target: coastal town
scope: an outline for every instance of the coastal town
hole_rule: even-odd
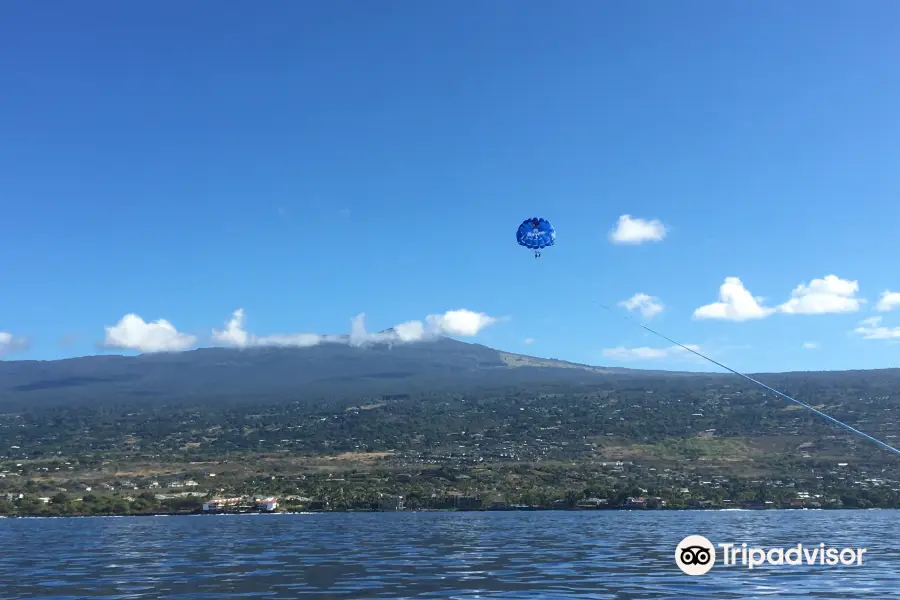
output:
[[[213,514],[263,512],[448,510],[550,510],[653,509],[757,509],[866,507],[858,493],[884,494],[894,498],[900,489],[900,479],[880,473],[871,473],[868,468],[840,462],[804,477],[762,478],[754,479],[680,472],[672,468],[659,468],[630,461],[601,461],[586,470],[584,465],[530,467],[529,474],[558,483],[546,485],[522,476],[523,467],[518,464],[449,469],[445,468],[400,471],[382,468],[300,474],[295,476],[271,475],[265,481],[253,480],[252,487],[274,491],[279,495],[257,495],[240,492],[250,486],[235,480],[233,474],[206,472],[194,479],[176,476],[168,478],[118,478],[90,485],[80,482],[55,486],[37,484],[34,478],[26,479],[21,492],[5,492],[0,498],[0,513],[9,515],[187,513]],[[6,489],[26,475],[5,469],[0,480]],[[859,490],[855,495],[832,489]],[[377,491],[386,488],[402,493]]]
[[[0,514],[9,516],[56,515],[340,511],[498,510],[549,510],[822,509],[900,506],[900,468],[877,449],[835,429],[822,420],[761,397],[758,392],[729,383],[716,388],[706,385],[672,391],[658,385],[633,390],[589,392],[560,389],[552,394],[513,390],[500,394],[450,394],[427,400],[403,396],[310,409],[287,403],[234,407],[123,408],[118,411],[73,408],[62,418],[56,411],[0,414],[0,434],[12,443],[0,452]],[[877,391],[848,403],[838,389],[825,396],[835,413],[889,439],[898,407],[891,393]]]

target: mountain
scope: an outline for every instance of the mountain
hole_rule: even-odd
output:
[[[49,361],[0,361],[0,404],[29,403],[115,402],[133,397],[156,398],[174,402],[202,399],[272,396],[337,396],[394,394],[526,384],[532,382],[588,383],[612,376],[631,377],[652,372],[628,369],[597,367],[503,352],[482,345],[441,338],[433,341],[410,344],[375,344],[360,348],[344,343],[328,343],[306,348],[255,348],[241,349],[207,348],[177,353],[159,353],[134,356],[104,355]]]
[[[80,404],[101,405],[139,400],[175,403],[282,399],[287,400],[353,398],[531,385],[635,385],[642,378],[665,378],[703,385],[705,379],[731,375],[639,370],[593,366],[503,352],[482,345],[441,338],[433,341],[410,344],[375,344],[360,348],[346,343],[328,343],[306,348],[259,348],[239,349],[209,348],[177,353],[144,354],[137,356],[104,355],[49,361],[0,361],[0,407],[60,404]],[[771,385],[784,383],[829,385],[832,380],[864,387],[869,371],[837,373],[803,373],[774,375],[765,381]],[[892,375],[900,382],[900,370],[894,369]]]

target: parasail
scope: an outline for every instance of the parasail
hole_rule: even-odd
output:
[[[517,231],[516,236],[518,244],[534,251],[536,259],[541,256],[540,250],[553,245],[556,237],[556,232],[550,222],[542,218],[533,217],[522,222]]]

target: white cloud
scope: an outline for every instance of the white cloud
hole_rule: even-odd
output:
[[[127,314],[113,327],[106,326],[104,346],[111,348],[129,349],[147,353],[158,352],[170,352],[186,350],[196,343],[196,337],[191,335],[178,332],[174,326],[164,319],[148,323],[136,314]]]
[[[643,293],[637,293],[629,299],[618,303],[630,311],[639,310],[645,319],[650,319],[664,310],[664,305],[656,298]]]
[[[395,326],[394,330],[401,341],[416,341],[425,337],[425,328],[421,321],[410,321]]]
[[[308,347],[316,345],[323,341],[323,336],[308,333],[286,334],[277,334],[259,337],[249,333],[244,328],[245,315],[243,309],[239,308],[233,313],[224,330],[213,330],[212,337],[213,341],[221,345],[236,347],[254,347],[267,346],[290,347]]]
[[[349,342],[351,346],[359,347],[376,343],[385,343],[418,341],[424,339],[425,335],[424,329],[420,322],[416,321],[405,323],[399,326],[404,333],[402,335],[398,333],[396,328],[389,331],[376,333],[367,333],[365,326],[365,313],[360,313],[351,320],[351,330],[349,338]]]
[[[426,322],[435,330],[447,335],[466,337],[474,337],[480,330],[497,322],[497,318],[491,317],[483,313],[478,313],[462,309],[449,311],[441,315],[430,315],[426,317]]]
[[[844,280],[834,275],[828,275],[821,279],[814,279],[808,284],[801,283],[792,292],[792,298],[777,308],[782,312],[788,314],[821,314],[854,312],[860,309],[865,300],[854,296],[860,289],[857,281]]]
[[[346,336],[324,335],[312,333],[280,334],[257,337],[244,328],[245,318],[243,309],[238,309],[233,313],[224,330],[213,330],[212,339],[216,344],[235,347],[273,346],[292,347],[309,347],[324,343],[347,343],[355,348],[378,343],[401,343],[422,341],[435,338],[441,335],[451,335],[463,337],[474,337],[484,328],[498,321],[499,319],[464,309],[449,311],[441,315],[428,315],[424,321],[414,320],[399,324],[387,331],[369,334],[365,326],[365,314],[361,313],[351,319],[350,333]]]
[[[640,244],[646,242],[653,242],[660,241],[666,237],[666,229],[662,222],[658,220],[646,220],[638,218],[634,218],[628,214],[624,214],[619,217],[616,227],[610,232],[609,237],[610,241],[615,244]]]
[[[317,345],[325,339],[317,334],[302,333],[294,334],[276,334],[262,337],[257,339],[257,345],[264,346],[295,347],[308,347]]]
[[[814,342],[805,342],[802,347],[805,349],[814,349],[818,348],[818,344]]]
[[[893,339],[900,338],[900,327],[886,327],[881,325],[882,317],[876,316],[860,321],[857,328],[852,331],[866,339]]]
[[[736,321],[745,321],[755,319],[761,319],[769,316],[774,313],[775,309],[762,306],[763,299],[759,297],[754,297],[744,286],[740,279],[736,277],[727,277],[719,289],[719,301],[696,309],[693,315],[695,319],[714,319]]]
[[[413,342],[431,339],[443,335],[463,337],[474,337],[483,329],[499,321],[501,319],[465,309],[447,311],[439,315],[427,315],[424,322],[417,320],[410,321],[394,326],[390,332],[372,334],[366,333],[363,323],[363,313],[354,319],[351,335],[351,343],[356,344],[362,343],[397,342]]]
[[[243,347],[250,345],[251,338],[250,334],[243,329],[244,319],[244,312],[241,307],[233,312],[231,319],[227,322],[225,330],[213,330],[212,335],[213,341],[227,346]]]
[[[631,348],[621,347],[605,349],[602,352],[604,357],[620,361],[624,361],[649,360],[683,356],[691,356],[691,353],[679,346],[672,346],[664,348],[639,347]],[[684,346],[700,353],[700,346],[687,344]]]
[[[893,292],[885,290],[881,295],[879,301],[874,309],[881,312],[888,312],[900,306],[900,292]]]
[[[524,343],[528,345],[530,345],[534,343],[535,341],[535,339],[530,337],[524,339]]]
[[[28,340],[24,337],[15,336],[8,332],[0,331],[0,357],[28,348]]]

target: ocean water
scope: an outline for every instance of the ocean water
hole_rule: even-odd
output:
[[[701,598],[900,598],[900,511],[793,511],[582,511],[451,513],[369,513],[217,516],[0,519],[0,597],[4,599],[208,599],[253,598],[275,599],[454,598],[588,599]],[[826,544],[831,547],[867,548],[861,565],[767,565],[752,569],[739,565],[723,565],[720,558],[706,575],[688,576],[679,569],[674,560],[676,545],[687,535],[703,535],[716,544],[730,542],[765,548]]]

